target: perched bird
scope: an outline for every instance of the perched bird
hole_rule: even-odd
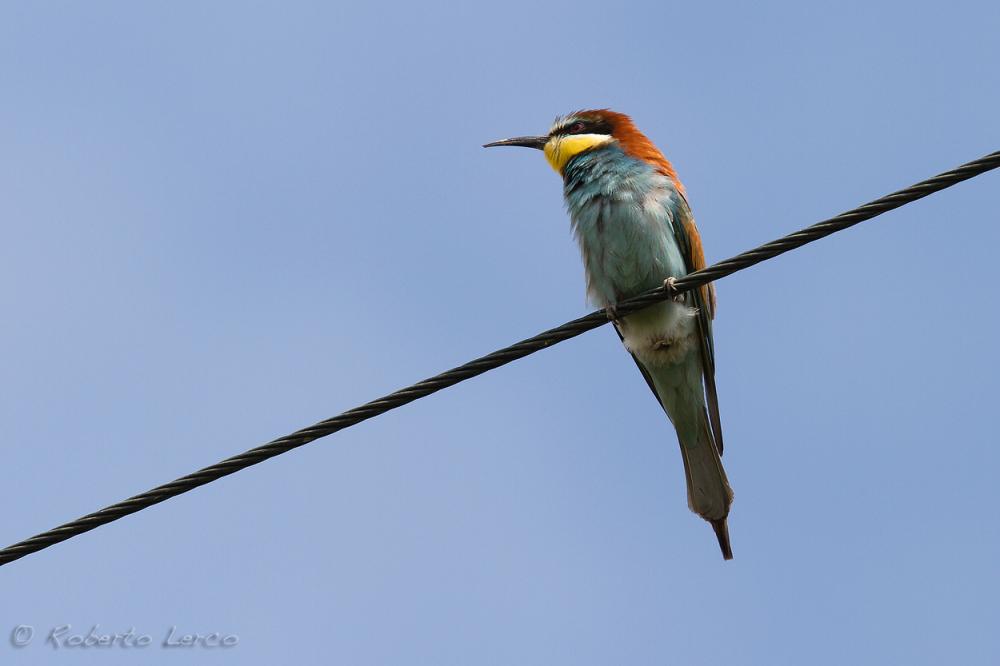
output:
[[[489,143],[484,146],[518,146],[542,149],[551,167],[563,177],[565,200],[585,266],[588,296],[597,305],[608,309],[619,336],[676,429],[683,460],[690,508],[713,526],[725,560],[732,558],[727,519],[733,496],[721,459],[723,443],[715,379],[712,321],[715,313],[715,292],[711,284],[622,318],[614,317],[616,303],[705,266],[702,244],[683,187],[672,165],[626,115],[606,109],[580,111],[557,118],[547,135],[518,137]]]

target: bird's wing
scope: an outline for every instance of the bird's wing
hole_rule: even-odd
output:
[[[714,285],[708,284],[696,290],[685,292],[685,299],[688,305],[697,309],[700,348],[709,421],[719,454],[723,453],[723,442],[720,413],[715,380],[715,366],[712,327],[716,304]],[[680,204],[675,208],[676,215],[671,219],[674,236],[690,273],[706,267],[699,231],[695,225],[692,214],[685,198],[680,196]],[[629,352],[650,389],[662,407],[662,402],[649,373],[635,355]],[[616,321],[613,327],[624,345],[624,338]]]
[[[712,320],[715,314],[716,303],[714,285],[709,284],[697,289],[686,292],[685,299],[688,304],[698,310],[699,339],[709,418],[719,453],[723,453],[723,441],[719,408],[715,378],[714,344],[712,330]],[[694,222],[693,216],[685,199],[681,197],[673,222],[673,228],[675,239],[687,264],[688,272],[692,272],[702,269],[706,266],[700,235]]]

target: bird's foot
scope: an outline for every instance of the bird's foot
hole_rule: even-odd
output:
[[[620,318],[618,314],[617,308],[615,304],[608,304],[605,309],[605,313],[609,321],[618,322]]]
[[[676,278],[672,276],[665,279],[663,283],[663,288],[671,295],[671,299],[673,302],[682,303],[684,300],[684,294],[677,293],[676,282]]]

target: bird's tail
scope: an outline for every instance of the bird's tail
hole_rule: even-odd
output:
[[[689,508],[710,523],[715,531],[724,559],[733,559],[729,537],[727,519],[733,495],[707,415],[702,382],[700,361],[695,356],[675,365],[658,368],[648,368],[662,404],[677,432],[686,478]]]
[[[703,427],[696,430],[697,434],[682,434],[679,428],[678,432],[687,485],[689,508],[711,524],[716,534],[724,559],[732,559],[733,555],[729,538],[727,519],[733,496],[721,458],[707,423],[707,418],[702,416]]]

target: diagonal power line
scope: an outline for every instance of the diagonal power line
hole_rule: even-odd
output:
[[[379,415],[603,325],[609,321],[606,310],[599,310],[342,413],[97,511],[0,550],[0,566],[176,496]],[[1000,167],[1000,150],[929,179],[710,266],[677,279],[672,290],[662,286],[617,304],[615,315],[622,317],[676,294],[686,292],[862,222],[994,169]]]

